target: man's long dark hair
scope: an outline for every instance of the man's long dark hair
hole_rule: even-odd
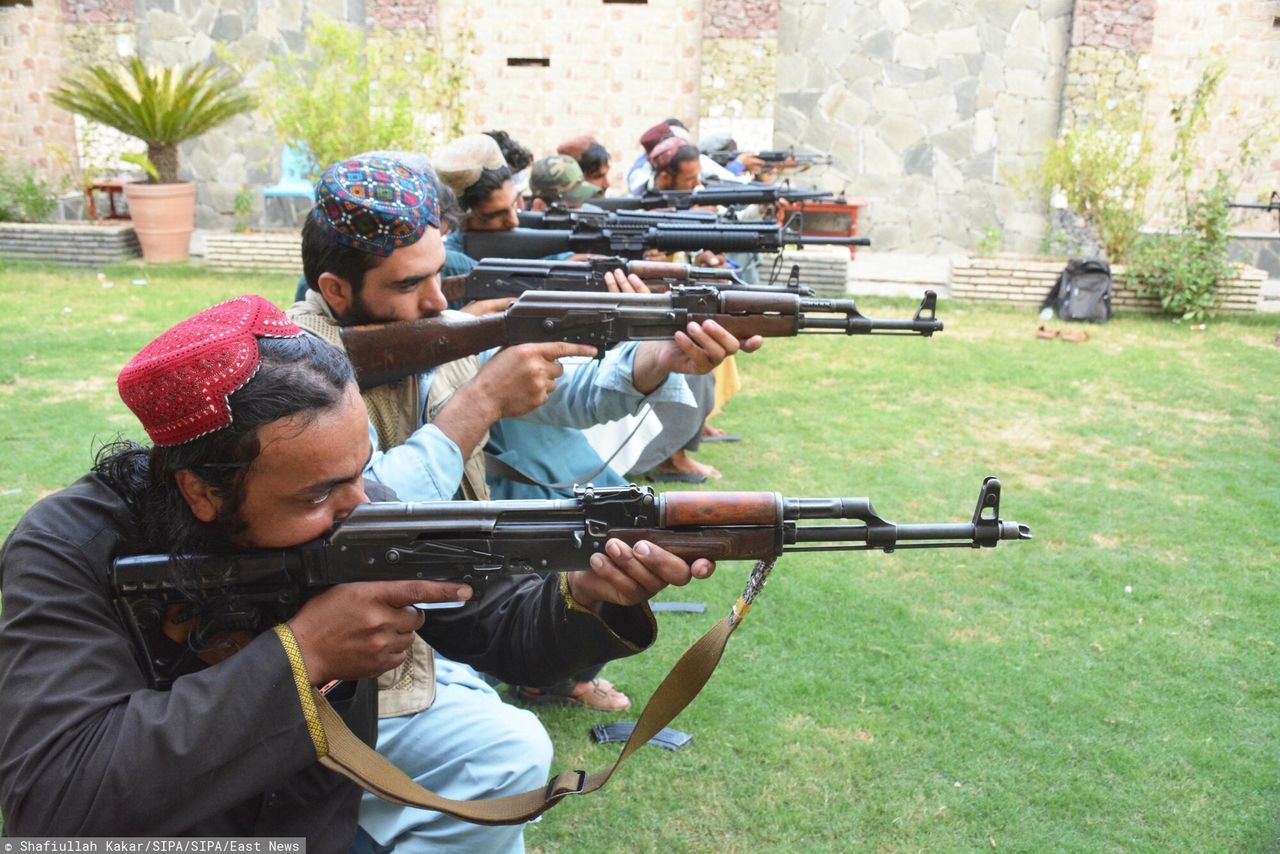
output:
[[[609,153],[605,147],[599,143],[591,143],[577,159],[584,176],[591,176],[607,168],[610,163]]]
[[[261,452],[257,429],[286,417],[300,417],[305,423],[340,404],[353,382],[353,371],[345,354],[315,336],[304,334],[295,338],[258,338],[261,365],[252,379],[229,397],[233,422],[224,428],[176,446],[147,448],[122,439],[99,450],[93,470],[124,498],[137,518],[140,541],[129,545],[141,552],[167,551],[173,557],[228,550],[228,538],[244,528],[239,512],[244,498],[245,474]],[[195,518],[177,487],[175,474],[187,468],[212,487],[223,500],[218,520],[210,525]]]

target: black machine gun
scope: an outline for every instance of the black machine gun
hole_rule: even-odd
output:
[[[548,261],[525,259],[484,259],[465,275],[443,279],[442,290],[449,301],[468,301],[517,297],[528,290],[608,293],[604,275],[609,272],[622,271],[639,277],[656,293],[669,292],[673,287],[710,286],[722,291],[726,290],[769,293],[789,293],[798,296],[813,296],[814,290],[801,286],[758,286],[745,283],[730,269],[723,267],[701,267],[679,264],[630,260],[618,257],[593,256],[583,261]]]
[[[641,222],[616,221],[602,225],[597,221],[579,221],[570,229],[540,229],[520,228],[504,231],[467,231],[463,233],[464,253],[477,260],[492,258],[539,259],[566,252],[595,255],[611,255],[639,259],[647,248],[666,252],[697,251],[759,253],[776,252],[786,245],[821,245],[870,246],[870,239],[863,237],[805,235],[791,225],[778,225],[767,222],[706,223],[702,222]]]
[[[749,183],[717,182],[694,190],[650,190],[641,196],[623,196],[591,199],[591,204],[606,210],[645,209],[667,208],[685,210],[695,206],[719,206],[736,207],[750,205],[774,206],[780,201],[827,200],[835,194],[826,191],[796,188],[784,183],[753,182]]]
[[[768,560],[790,552],[996,547],[1001,541],[1032,539],[1028,526],[999,518],[1000,482],[990,476],[984,480],[972,520],[955,523],[895,524],[878,515],[868,498],[785,498],[778,493],[654,492],[648,487],[576,488],[573,499],[474,502],[374,503],[359,506],[324,538],[292,549],[182,557],[180,573],[168,555],[133,556],[114,560],[109,579],[115,607],[132,636],[151,686],[164,689],[196,661],[216,657],[228,634],[255,635],[291,617],[314,592],[329,586],[355,581],[448,580],[469,583],[480,597],[490,579],[507,574],[583,571],[611,537],[632,544],[645,539],[685,559]],[[164,629],[176,616],[188,631],[184,644],[176,643]],[[825,520],[836,524],[801,525],[802,520]]]

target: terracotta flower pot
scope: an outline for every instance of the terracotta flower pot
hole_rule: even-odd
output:
[[[196,191],[194,181],[169,184],[126,183],[124,187],[130,213],[145,261],[151,263],[184,261],[188,259],[190,241],[194,226],[195,195]]]

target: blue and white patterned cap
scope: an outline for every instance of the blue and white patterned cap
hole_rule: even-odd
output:
[[[315,188],[316,203],[310,215],[315,222],[342,244],[381,257],[390,256],[396,249],[416,243],[428,227],[439,227],[440,222],[438,198],[431,182],[405,164],[391,159],[368,157],[350,159],[333,164],[324,171]]]

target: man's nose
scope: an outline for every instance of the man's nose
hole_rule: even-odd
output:
[[[448,303],[442,292],[440,275],[433,275],[419,287],[419,300],[420,314],[425,315],[438,313],[447,308]]]

